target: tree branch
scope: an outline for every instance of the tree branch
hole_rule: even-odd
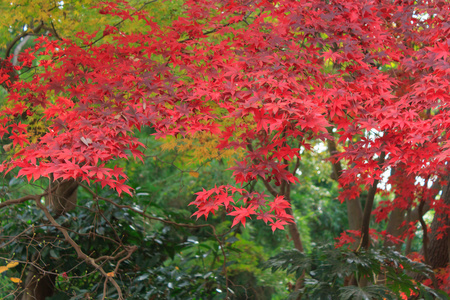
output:
[[[111,282],[116,289],[119,295],[118,300],[124,300],[123,296],[122,291],[120,287],[116,281],[110,276],[106,273],[102,267],[96,263],[94,259],[84,253],[79,245],[69,236],[68,231],[64,228],[58,223],[56,221],[53,217],[49,211],[40,201],[41,200],[35,198],[35,202],[38,208],[40,208],[44,213],[46,217],[54,227],[58,229],[64,236],[66,240],[72,247],[76,252],[79,258],[84,260],[88,264],[92,266],[102,274],[107,280]]]
[[[0,203],[0,209],[7,206],[18,204],[31,200],[36,200],[40,199],[46,195],[48,193],[43,193],[45,194],[37,195],[28,195],[17,199],[13,199],[5,201]]]
[[[98,199],[105,201],[113,205],[118,208],[130,210],[138,214],[147,219],[153,220],[179,227],[194,228],[203,228],[208,227],[212,229],[212,234],[218,243],[222,253],[224,261],[222,268],[226,282],[227,298],[229,295],[229,282],[226,264],[227,264],[227,259],[223,243],[220,239],[216,231],[215,227],[209,224],[204,224],[196,225],[183,223],[179,223],[172,221],[156,217],[151,216],[146,213],[145,212],[127,205],[122,205],[118,204],[112,200],[104,197],[99,196],[91,189],[87,186],[81,183],[78,184],[81,186],[93,196]]]
[[[365,249],[369,249],[369,243],[370,239],[369,234],[370,218],[372,211],[374,199],[379,181],[378,179],[375,179],[373,184],[369,190],[366,203],[364,209],[363,219],[362,224],[361,230],[362,240],[360,246]],[[381,168],[385,160],[385,155],[386,155],[384,151],[382,151],[378,161],[379,168]]]
[[[26,43],[29,40],[30,36],[31,35],[28,35],[23,38],[23,39],[17,46],[14,50],[12,61],[12,63],[14,66],[18,66],[18,59],[20,52],[22,49],[22,48]]]
[[[8,46],[5,53],[5,59],[9,59],[8,58],[10,55],[10,53],[15,44],[22,38],[28,35],[37,33],[43,28],[44,24],[42,21],[41,21],[39,25],[31,30],[31,31],[24,32],[21,34],[15,37]]]
[[[136,13],[140,11],[147,5],[159,1],[157,0],[154,0],[150,1],[143,3],[144,4],[133,13],[130,15],[132,16],[136,14]],[[104,38],[105,36],[106,35],[102,35],[102,36],[88,45],[84,46],[80,47],[82,48],[86,48],[89,47],[93,45]],[[113,25],[113,27],[115,27],[119,26],[127,20],[125,19],[124,19]]]
[[[264,185],[271,195],[275,197],[279,196],[279,194],[268,181],[264,178],[260,176],[258,177],[262,179]]]

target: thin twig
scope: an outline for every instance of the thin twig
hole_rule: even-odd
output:
[[[112,200],[108,198],[102,197],[96,194],[92,189],[85,185],[81,183],[78,184],[81,186],[93,196],[99,199],[107,202],[113,205],[118,208],[130,210],[140,215],[145,218],[157,221],[179,227],[194,228],[203,228],[208,227],[212,229],[212,234],[218,243],[222,253],[224,261],[222,270],[226,281],[227,299],[229,296],[229,282],[226,264],[227,264],[227,259],[223,243],[219,237],[214,226],[209,224],[204,224],[196,225],[184,223],[179,223],[157,217],[151,216],[143,211],[139,209],[132,207],[129,205],[123,205],[119,204]]]
[[[147,5],[155,2],[159,0],[153,0],[151,1],[150,1],[143,3],[143,5],[133,13],[130,15],[132,16],[136,14],[136,13],[140,11]],[[99,41],[103,39],[106,35],[102,35],[102,36],[88,45],[84,46],[83,46],[80,48],[85,48],[90,47]],[[123,19],[117,23],[112,26],[115,27],[119,26],[127,20],[128,19]]]
[[[97,270],[106,278],[111,282],[116,289],[118,293],[118,300],[124,300],[121,288],[118,284],[113,278],[109,276],[101,266],[96,263],[94,259],[84,253],[81,248],[69,235],[67,230],[58,223],[56,221],[51,214],[47,208],[40,202],[40,197],[39,199],[35,198],[35,202],[38,208],[42,210],[47,218],[53,226],[59,230],[64,236],[66,240],[72,247],[76,252],[79,258],[84,260],[88,264],[93,266]]]

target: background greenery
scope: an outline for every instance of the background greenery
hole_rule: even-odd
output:
[[[230,229],[231,221],[224,211],[208,218],[207,222],[215,228],[216,236],[210,227],[198,227],[206,221],[190,218],[195,209],[188,205],[202,187],[231,183],[232,171],[228,171],[229,163],[239,157],[239,153],[226,155],[217,160],[212,152],[214,141],[205,139],[201,142],[183,141],[156,141],[152,136],[152,130],[147,128],[138,133],[147,146],[145,162],[125,161],[119,162],[129,177],[129,185],[134,188],[134,195],[118,198],[110,191],[94,185],[90,187],[100,196],[110,198],[125,205],[132,203],[136,211],[143,211],[157,219],[151,220],[145,219],[137,212],[114,206],[101,199],[94,199],[83,187],[78,190],[78,207],[57,220],[71,230],[70,236],[89,254],[110,255],[117,250],[117,241],[138,249],[122,263],[119,270],[114,276],[123,289],[126,299],[224,299],[227,294],[236,299],[285,299],[291,294],[297,277],[305,273],[304,299],[398,299],[400,293],[414,288],[412,276],[399,271],[400,266],[413,273],[430,274],[425,266],[388,249],[383,250],[376,248],[359,256],[346,249],[334,249],[334,239],[347,228],[347,209],[337,201],[338,189],[336,182],[330,178],[332,172],[325,144],[312,145],[315,150],[303,155],[298,174],[301,183],[294,187],[291,194],[294,213],[306,250],[304,254],[295,251],[286,231],[273,231],[261,221],[247,223],[246,227],[238,225]],[[32,260],[56,276],[56,294],[50,299],[102,299],[103,280],[96,270],[77,260],[73,250],[55,228],[49,225],[42,212],[27,202],[0,210],[0,266],[6,265],[11,259],[20,264],[0,273],[0,299],[14,299],[21,291],[21,285],[10,278],[24,278],[28,262]],[[39,34],[55,30],[62,37],[71,37],[79,30],[93,32],[103,25],[119,22],[113,18],[99,15],[90,8],[95,1],[22,1],[1,1],[0,54],[3,58],[11,41],[42,21],[53,26]],[[31,184],[10,174],[1,180],[0,197],[4,200],[42,192],[48,185],[48,181],[40,180]],[[166,1],[145,8],[161,24],[167,24],[182,14],[181,1]],[[347,276],[372,276],[374,272],[387,274],[390,284],[364,287],[342,287]],[[417,293],[424,297],[446,297],[421,285]],[[139,22],[121,24],[121,30],[128,32],[141,30]],[[23,45],[22,49],[34,47],[33,37]],[[0,99],[3,103],[8,92],[0,88]],[[259,183],[249,189],[264,191],[264,186]],[[108,298],[117,298],[115,289],[109,289]],[[225,266],[230,280],[227,286],[223,270]],[[143,1],[132,1],[131,5],[140,8]],[[110,272],[115,265],[106,263],[103,267]],[[33,73],[20,74],[25,81]]]

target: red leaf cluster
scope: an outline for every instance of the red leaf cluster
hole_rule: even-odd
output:
[[[333,139],[332,133],[337,134],[339,147],[343,150],[335,159],[345,161],[353,167],[346,169],[340,178],[342,200],[357,198],[362,186],[371,186],[389,168],[400,168],[407,176],[433,179],[446,173],[450,155],[450,115],[449,4],[441,1],[330,1],[211,1],[185,1],[184,15],[163,28],[141,12],[132,10],[125,1],[99,2],[100,13],[113,15],[129,21],[143,20],[147,27],[139,33],[123,34],[110,25],[102,31],[102,35],[109,35],[114,42],[98,43],[97,34],[77,33],[77,40],[58,41],[40,36],[35,51],[28,51],[21,56],[24,68],[37,56],[46,55],[51,58],[39,62],[40,72],[29,81],[8,83],[10,92],[7,105],[0,114],[0,133],[21,149],[2,165],[2,170],[19,169],[19,174],[30,179],[50,176],[95,182],[130,194],[125,175],[119,168],[109,167],[109,162],[132,157],[142,159],[143,145],[134,134],[136,130],[148,125],[156,130],[155,137],[190,136],[199,132],[207,132],[220,138],[219,149],[244,149],[247,157],[231,168],[237,185],[263,178],[276,185],[296,183],[299,179],[286,168],[292,160],[301,158],[301,149],[310,150],[308,141]],[[284,213],[289,203],[280,196],[266,206],[266,197],[261,194],[246,195],[243,189],[222,186],[198,193],[193,205],[198,206],[197,217],[207,216],[223,205],[234,218],[234,225],[254,215],[272,224],[272,229],[281,228],[291,219]],[[412,206],[407,190],[416,195],[426,193],[414,179],[411,185],[393,185],[402,196],[395,199],[395,207]],[[47,124],[48,130],[36,140],[20,118],[23,114],[35,116]],[[377,210],[380,220],[384,219],[391,208]],[[379,167],[376,159],[386,152],[386,162]],[[236,194],[246,199],[243,205],[235,206]],[[7,82],[7,72],[1,67],[0,82]],[[235,122],[234,126],[223,126],[230,119]]]

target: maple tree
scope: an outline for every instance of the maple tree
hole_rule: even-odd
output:
[[[297,249],[303,251],[303,244],[290,206],[292,185],[301,184],[297,175],[302,153],[313,150],[311,144],[317,140],[327,145],[332,155],[330,160],[341,190],[339,198],[353,214],[349,215],[351,236],[344,232],[338,245],[353,244],[354,250],[369,249],[371,237],[379,235],[386,239],[386,244],[402,241],[411,236],[410,227],[420,224],[424,232],[423,249],[424,261],[434,268],[446,268],[449,260],[449,188],[448,184],[449,138],[449,33],[450,5],[442,1],[247,1],[184,1],[183,15],[163,26],[125,1],[99,2],[96,7],[101,15],[113,16],[128,22],[138,21],[146,25],[138,31],[126,32],[115,26],[107,25],[92,33],[80,32],[72,39],[40,36],[34,49],[23,50],[19,58],[18,73],[31,68],[37,59],[39,72],[29,81],[12,79],[10,68],[2,67],[0,77],[10,94],[0,114],[0,137],[10,140],[9,158],[0,167],[5,174],[16,170],[30,181],[45,177],[59,183],[74,182],[86,188],[96,184],[116,190],[118,194],[134,194],[127,184],[127,174],[116,162],[131,158],[143,160],[145,147],[136,132],[147,125],[155,130],[154,138],[179,141],[212,137],[219,156],[226,151],[241,152],[242,156],[230,169],[236,184],[205,187],[190,204],[198,207],[193,216],[206,218],[223,208],[233,219],[232,226],[245,225],[248,218],[261,219],[275,230],[287,226]],[[52,195],[49,193],[1,202],[0,207],[34,200],[39,208],[46,210],[39,198]],[[373,213],[377,222],[390,218],[386,232],[375,232],[369,227]],[[435,210],[435,218],[430,227],[430,236],[422,215],[429,210]],[[262,182],[265,191],[253,191],[246,188],[254,181]],[[378,184],[389,171],[390,189],[381,189]],[[33,122],[41,124],[45,132],[29,131]],[[437,284],[446,287],[449,277],[441,276]],[[374,207],[376,194],[388,198]],[[88,261],[89,257],[80,249],[75,247],[79,257]],[[366,197],[363,209],[359,200],[362,194]],[[115,280],[102,271],[113,285]],[[105,43],[97,42],[104,37],[110,38]]]

